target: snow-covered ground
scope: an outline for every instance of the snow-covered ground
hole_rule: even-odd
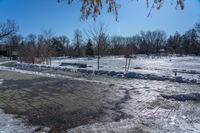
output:
[[[156,56],[137,56],[137,58],[133,59],[131,59],[130,70],[129,69],[130,73],[132,71],[142,73],[157,74],[161,74],[167,76],[174,76],[174,71],[178,71],[178,75],[182,75],[184,76],[196,78],[200,78],[200,57],[186,56],[181,57],[177,57],[161,56],[162,57]],[[109,57],[104,57],[100,58],[100,70],[117,71],[123,71],[124,73],[126,59],[122,57],[118,56],[107,56]],[[97,70],[97,59],[95,58],[57,58],[52,61],[52,66],[59,66],[62,62],[79,63],[85,63],[89,66],[88,70],[89,69]]]
[[[122,120],[119,122],[101,123],[97,123],[90,125],[86,125],[82,126],[72,129],[68,130],[69,133],[158,133],[167,132],[172,133],[170,132],[177,133],[199,133],[200,124],[197,124],[193,126],[193,127],[188,124],[183,123],[181,126],[177,126],[177,123],[181,123],[177,119],[172,117],[170,120],[162,119],[157,119],[159,118],[152,120],[150,119],[148,120],[140,118],[140,120],[134,119],[130,119]],[[156,124],[158,125],[154,126],[148,123],[158,123]],[[163,131],[163,129],[166,129],[166,131]],[[169,121],[171,122],[169,126]],[[155,127],[158,126],[159,128]],[[170,130],[169,128],[170,125]]]
[[[129,71],[125,73],[125,64],[126,60],[124,57],[120,56],[109,56],[100,58],[100,70],[97,70],[97,59],[95,58],[89,58],[85,57],[81,58],[75,58],[61,57],[52,59],[52,65],[37,64],[37,66],[52,67],[58,69],[64,69],[73,70],[85,73],[89,73],[100,74],[100,75],[105,74],[112,76],[124,77],[129,78],[149,79],[156,80],[170,80],[179,82],[192,83],[200,83],[200,57],[190,56],[174,57],[176,56],[150,56],[140,55],[136,57],[138,58],[131,59],[130,67]],[[78,68],[71,66],[61,66],[60,67],[61,63],[76,63],[87,64],[87,68]],[[18,63],[19,67],[24,66],[22,67],[30,66],[29,64],[24,64]],[[33,68],[35,66],[33,65],[32,65]]]
[[[151,57],[139,56],[138,58],[132,59],[129,73],[124,73],[125,58],[121,57],[105,57],[101,58],[101,66],[100,71],[97,71],[96,62],[97,62],[96,58],[71,58],[63,57],[54,59],[51,66],[38,64],[34,65],[22,63],[14,63],[13,67],[7,67],[10,65],[0,66],[0,73],[2,71],[7,72],[7,71],[20,73],[26,75],[34,75],[55,78],[61,78],[73,80],[80,80],[87,84],[90,82],[95,82],[98,84],[105,84],[110,87],[105,91],[110,103],[111,99],[120,98],[120,101],[116,104],[115,108],[110,108],[106,107],[104,111],[106,112],[105,118],[112,117],[107,121],[102,121],[92,124],[84,125],[74,128],[68,130],[68,132],[76,133],[77,132],[101,132],[105,133],[114,132],[118,133],[125,132],[185,132],[198,133],[200,128],[200,121],[199,114],[200,110],[199,102],[191,101],[180,102],[180,101],[164,99],[160,94],[170,94],[168,95],[180,94],[199,93],[199,84],[185,84],[188,78],[190,82],[193,79],[199,80],[200,72],[200,57],[193,57],[189,56],[181,57]],[[30,127],[24,124],[23,119],[19,119],[6,114],[0,110],[0,117],[8,116],[8,122],[0,118],[0,128],[9,130],[8,131],[0,130],[0,132],[8,132],[15,131],[15,122],[19,125],[17,128],[23,132],[33,132],[35,127]],[[133,79],[129,80],[122,78],[113,78],[101,76],[90,75],[79,73],[72,73],[72,78],[66,70],[85,72],[92,72],[95,74],[112,74],[116,76],[122,75],[128,77],[147,79],[154,78],[154,80],[149,80]],[[59,65],[64,62],[69,63],[86,63],[89,67],[85,69],[81,69],[68,66],[61,66]],[[120,121],[109,120],[117,114],[121,114],[131,117],[120,119]],[[4,85],[6,81],[6,79],[3,75],[0,79]],[[174,79],[184,83],[173,82],[167,81]],[[174,77],[174,71],[177,70],[177,78]],[[11,131],[6,125],[12,125]],[[165,77],[166,81],[158,81],[159,80]],[[65,69],[63,70],[54,71],[58,69]],[[104,115],[101,120],[104,120]],[[6,62],[9,64],[13,62]],[[15,77],[10,76],[11,79]],[[69,85],[63,85],[64,87]],[[14,126],[12,122],[12,121],[14,121]],[[84,75],[84,77],[80,76]],[[15,76],[20,77],[22,76]]]

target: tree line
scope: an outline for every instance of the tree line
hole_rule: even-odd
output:
[[[82,32],[78,29],[74,31],[74,36],[71,41],[66,35],[60,36],[55,36],[51,30],[45,31],[39,35],[30,34],[24,38],[13,31],[17,31],[14,23],[8,22],[0,25],[0,33],[1,41],[4,40],[7,45],[11,46],[10,52],[14,51],[18,51],[18,56],[19,60],[26,62],[33,63],[45,61],[51,64],[51,57],[68,56],[74,57],[89,56],[97,56],[121,55],[144,54],[158,54],[162,53],[169,54],[190,55],[188,54],[196,55],[200,55],[200,23],[197,24],[191,29],[182,34],[177,32],[173,35],[168,36],[165,32],[160,30],[150,31],[142,31],[135,35],[129,37],[117,36],[109,36],[106,31],[105,25],[101,24],[97,27],[91,29],[85,33],[87,37],[84,37]]]

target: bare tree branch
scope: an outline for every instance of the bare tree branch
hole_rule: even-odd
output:
[[[82,6],[81,7],[81,19],[83,20],[87,20],[88,18],[88,17],[92,16],[95,21],[96,21],[97,16],[101,15],[101,11],[103,10],[104,5],[107,5],[107,12],[110,13],[114,13],[115,15],[115,19],[118,20],[118,13],[119,3],[118,5],[117,0],[85,0],[56,0],[60,3],[62,1],[67,1],[69,5],[70,4],[74,2],[72,1],[76,1],[81,2]],[[156,7],[156,9],[160,9],[165,1],[168,1],[166,0],[146,0],[146,4],[148,9],[149,7],[150,1],[152,1],[152,5],[150,11],[148,15],[149,16],[152,10],[152,8]],[[184,0],[175,0],[176,2],[176,7],[180,7],[183,11],[184,7]],[[136,1],[140,1],[142,0],[138,0]]]
[[[0,40],[2,40],[4,38],[14,34],[17,32],[18,28],[15,23],[14,21],[10,20],[9,19],[6,23],[0,22]]]

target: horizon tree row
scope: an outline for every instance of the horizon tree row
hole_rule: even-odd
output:
[[[46,61],[47,63],[51,64],[51,57],[68,56],[78,57],[83,56],[98,56],[99,59],[101,55],[102,56],[115,55],[148,54],[157,54],[161,53],[172,54],[186,55],[191,54],[196,55],[200,55],[200,23],[196,24],[193,28],[187,31],[182,35],[177,32],[173,35],[168,36],[165,32],[160,30],[150,31],[142,31],[138,34],[129,37],[117,36],[110,36],[107,34],[105,25],[101,24],[97,27],[90,29],[86,34],[86,38],[83,37],[83,33],[78,29],[74,31],[74,37],[72,41],[66,36],[55,36],[51,30],[44,31],[43,33],[37,36],[33,34],[29,34],[28,36],[24,37],[16,34],[17,28],[16,24],[12,21],[8,21],[7,23],[0,23],[0,42],[4,41],[9,46],[9,56],[14,51],[18,51],[18,56],[21,62],[22,61],[31,63],[42,62]]]

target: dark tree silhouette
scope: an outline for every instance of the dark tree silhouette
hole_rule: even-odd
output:
[[[86,47],[86,55],[89,56],[93,56],[94,54],[92,41],[89,39],[87,44]]]
[[[55,56],[63,56],[64,54],[64,43],[61,41],[59,37],[53,37],[52,39],[52,43],[51,48],[54,49],[55,53]]]
[[[167,41],[167,44],[166,49],[167,49],[169,53],[181,53],[181,47],[182,39],[181,35],[177,32],[175,34],[170,36]]]
[[[184,35],[182,37],[183,41],[182,42],[182,47],[184,54],[194,54],[198,55],[200,53],[198,39],[197,32],[193,29],[186,31]]]

